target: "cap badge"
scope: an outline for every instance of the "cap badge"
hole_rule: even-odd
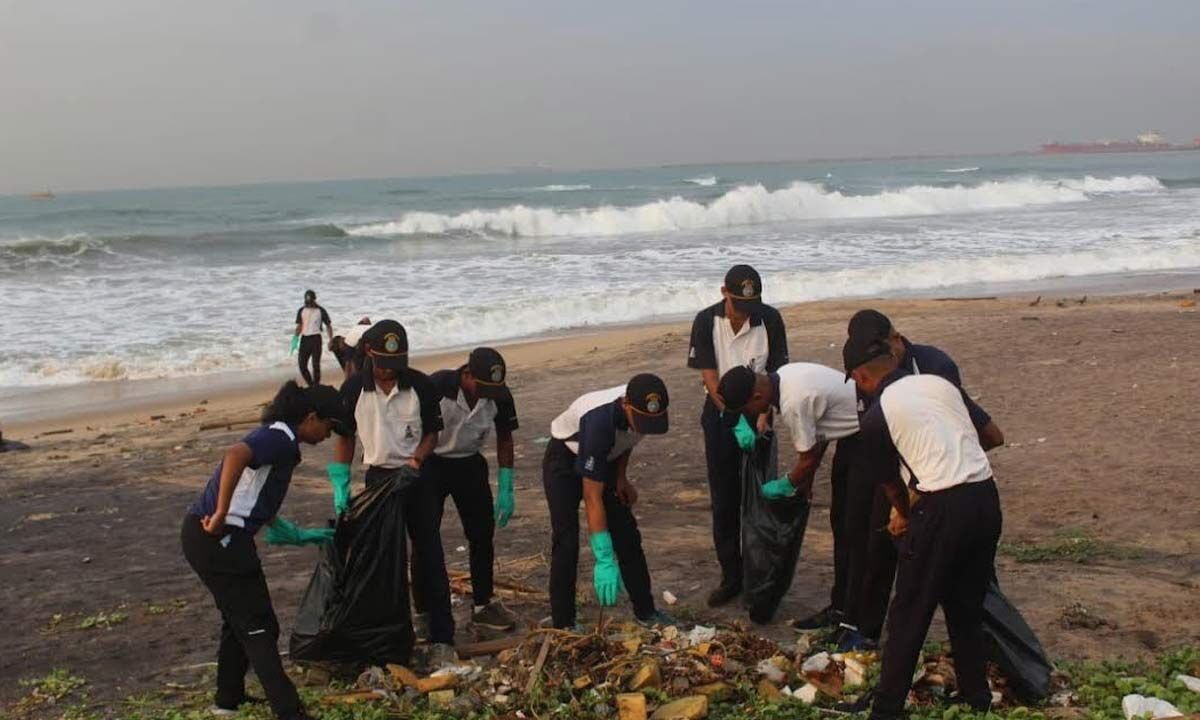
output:
[[[398,335],[394,333],[390,333],[385,336],[383,345],[384,345],[385,352],[392,354],[398,353],[400,349],[400,341]]]
[[[504,366],[497,364],[491,367],[491,381],[495,383],[499,383],[503,381],[504,377]]]
[[[741,294],[743,298],[751,298],[756,295],[754,281],[748,278],[741,282]]]
[[[652,414],[660,412],[662,405],[660,396],[656,393],[649,393],[646,398],[646,411]]]

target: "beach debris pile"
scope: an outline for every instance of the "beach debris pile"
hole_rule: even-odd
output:
[[[755,701],[770,703],[794,702],[830,706],[859,699],[878,673],[879,657],[875,652],[836,653],[813,636],[801,635],[792,646],[784,646],[739,627],[694,626],[686,630],[674,625],[647,629],[633,623],[601,623],[592,633],[545,628],[532,631],[496,654],[442,666],[426,676],[401,666],[371,667],[360,675],[351,691],[327,695],[326,703],[386,702],[404,710],[420,703],[462,714],[485,706],[514,718],[530,717],[526,711],[547,703],[575,705],[588,715],[626,720],[690,720],[705,717],[713,704]],[[917,705],[940,702],[954,690],[953,664],[946,656],[922,657],[909,701]],[[1002,678],[993,673],[994,699],[999,706],[1012,701]]]

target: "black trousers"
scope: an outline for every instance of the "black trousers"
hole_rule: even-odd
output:
[[[320,383],[321,375],[320,362],[322,351],[322,335],[305,335],[301,337],[298,354],[298,361],[300,372],[309,387]],[[312,368],[311,375],[308,366],[311,358]]]
[[[991,697],[986,675],[986,651],[983,627],[983,601],[994,572],[995,554],[1002,527],[1002,517],[996,485],[990,479],[923,495],[911,512],[907,531],[901,541],[895,594],[887,621],[887,638],[871,717],[879,720],[900,717],[910,688],[913,673],[936,606],[942,606],[950,639],[960,695],[974,708],[982,711],[990,707]]]
[[[404,506],[405,520],[412,545],[412,593],[416,595],[418,585],[427,605],[429,616],[430,642],[453,644],[455,628],[451,607],[449,585],[440,533],[440,514],[441,496],[437,493],[430,476],[423,466],[420,480],[403,491],[406,495]],[[367,468],[365,480],[368,487],[394,470],[373,466]],[[407,605],[409,597],[399,599]]]
[[[741,489],[742,451],[731,431],[739,417],[734,413],[722,414],[710,399],[706,399],[701,416],[711,507],[713,540],[721,570],[721,585],[741,587],[743,572],[741,548]]]
[[[582,500],[582,478],[575,470],[576,455],[561,440],[551,439],[547,446],[543,462],[543,482],[549,507],[552,533],[552,555],[549,587],[553,625],[557,628],[571,628],[576,622],[576,588],[580,539],[579,506]],[[604,502],[608,526],[623,581],[637,617],[641,619],[650,618],[656,610],[651,591],[650,575],[636,520],[628,507],[620,503],[612,487],[605,487]]]
[[[846,592],[845,621],[858,628],[861,634],[876,640],[881,636],[894,581],[898,557],[896,543],[886,528],[890,518],[891,504],[878,481],[855,468],[851,471],[845,533],[848,537],[849,553]]]
[[[834,580],[830,596],[830,605],[837,610],[844,611],[846,607],[847,590],[850,561],[850,545],[846,530],[846,520],[850,510],[848,503],[850,482],[853,469],[858,463],[858,456],[860,444],[859,435],[855,434],[836,440],[836,446],[831,465],[831,494],[830,521],[834,545]]]
[[[279,627],[252,534],[237,528],[227,528],[224,537],[214,537],[204,531],[199,517],[189,514],[184,517],[181,529],[181,545],[186,560],[212,594],[223,621],[218,652],[216,705],[233,710],[246,699],[245,674],[252,667],[262,685],[268,701],[276,716],[285,720],[302,715],[302,707],[295,687],[286,674],[277,647]]]
[[[466,458],[446,458],[434,455],[429,457],[424,466],[429,475],[433,493],[437,499],[434,520],[440,528],[446,496],[453,498],[468,543],[473,599],[475,606],[483,606],[490,602],[494,594],[493,578],[495,521],[488,463],[482,454],[477,453]],[[413,581],[413,601],[416,612],[425,613],[427,605],[422,582]],[[414,555],[414,568],[418,561]]]

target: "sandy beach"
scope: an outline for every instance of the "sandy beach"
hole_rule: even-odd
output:
[[[1193,293],[1170,292],[1106,297],[1020,296],[966,300],[835,301],[796,305],[785,310],[792,358],[838,366],[848,315],[865,305],[879,307],[911,340],[939,345],[958,361],[968,390],[1002,426],[1009,444],[991,453],[1006,516],[999,579],[1055,659],[1138,657],[1200,640],[1200,488],[1195,479],[1196,398],[1200,396],[1200,320]],[[8,639],[0,648],[0,708],[21,695],[18,680],[62,666],[90,680],[94,699],[110,700],[195,679],[197,667],[214,659],[218,613],[178,551],[179,518],[225,449],[249,427],[220,425],[253,418],[278,381],[272,376],[211,392],[194,380],[113,409],[97,402],[74,416],[4,424],[5,438],[27,442],[33,449],[0,455],[0,528],[4,531],[0,592]],[[657,595],[667,589],[679,598],[679,615],[727,621],[745,617],[736,607],[715,613],[704,607],[704,596],[717,579],[698,419],[703,394],[696,373],[685,366],[689,323],[630,327],[504,347],[522,426],[517,435],[517,516],[497,537],[499,577],[541,588],[547,583],[548,523],[540,476],[541,452],[551,419],[581,392],[622,382],[638,371],[655,371],[671,388],[672,433],[639,446],[630,473],[642,492],[637,509]],[[767,634],[788,637],[784,621],[820,608],[832,577],[828,467],[818,477],[814,510],[792,590]],[[285,636],[317,556],[313,549],[278,549],[259,544]],[[320,523],[332,512],[323,469],[333,450],[330,443],[307,449],[283,511],[302,525]],[[467,568],[462,532],[450,502],[443,532],[451,572]],[[549,613],[545,602],[514,599],[507,604],[530,623]],[[424,356],[417,364],[425,370],[456,366],[462,354]],[[121,621],[80,626],[101,613],[123,615]],[[584,557],[580,578],[590,578],[590,558]],[[1096,622],[1077,623],[1080,607]]]

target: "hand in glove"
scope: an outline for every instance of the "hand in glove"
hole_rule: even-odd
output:
[[[292,336],[289,354],[295,354],[299,346],[300,342],[300,336],[297,334]]]
[[[594,579],[594,588],[597,599],[601,606],[612,606],[616,604],[621,585],[620,574],[613,548],[611,536],[608,531],[601,531],[590,535],[590,544],[595,558]]]
[[[745,415],[739,415],[738,423],[734,427],[732,431],[738,444],[744,452],[748,452],[752,451],[757,438],[757,434],[748,421]]]
[[[515,513],[514,476],[514,468],[502,467],[498,471],[498,492],[494,506],[495,521],[497,527],[504,528]]]
[[[350,466],[346,463],[329,463],[326,468],[329,482],[333,490],[333,502],[335,514],[340,516],[349,505],[351,496],[350,481]]]
[[[335,531],[331,528],[320,528],[306,529],[300,528],[293,523],[281,517],[277,517],[268,527],[266,535],[266,543],[273,545],[290,545],[301,546],[307,544],[319,544],[332,540]]]
[[[771,500],[793,497],[797,493],[797,489],[786,474],[779,478],[768,482],[761,485],[761,491],[764,498]]]

